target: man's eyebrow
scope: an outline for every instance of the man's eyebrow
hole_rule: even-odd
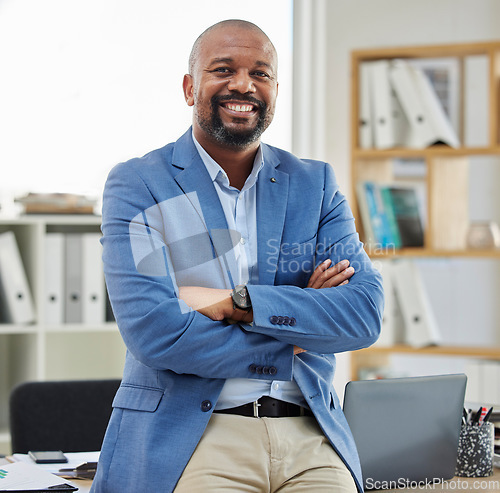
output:
[[[230,63],[234,61],[234,59],[230,57],[219,57],[211,60],[208,66],[209,67],[210,67],[219,63]],[[271,64],[267,62],[258,60],[255,64],[257,66],[263,66],[268,68],[268,69],[272,70],[273,68]]]
[[[208,66],[210,67],[211,66],[220,63],[229,63],[233,61],[234,60],[230,57],[218,57],[220,58],[216,58],[212,59]]]

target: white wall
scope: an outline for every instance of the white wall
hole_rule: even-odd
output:
[[[249,9],[248,2],[224,0],[192,0],[185,2],[169,0],[0,0],[0,164],[2,175],[0,182],[0,202],[5,202],[10,195],[29,191],[93,193],[99,195],[108,172],[115,163],[146,153],[178,138],[191,123],[191,109],[185,103],[182,91],[182,78],[187,69],[188,54],[196,37],[211,24],[227,18],[242,18],[257,23],[272,39],[279,54],[279,74],[280,88],[275,121],[265,135],[266,142],[290,149],[291,135],[291,75],[292,29],[291,0],[255,0]]]
[[[323,78],[325,111],[317,114],[322,123],[315,128],[324,128],[325,134],[316,146],[312,143],[311,154],[332,163],[342,190],[349,195],[350,186],[350,52],[355,49],[395,46],[491,40],[500,40],[500,2],[492,0],[312,0],[313,8],[324,10],[324,15],[312,15],[313,22],[324,23],[309,29],[313,32],[325,32],[327,45],[324,66],[318,65],[311,77]],[[500,312],[497,301],[500,293],[500,262],[484,260],[440,260],[428,259],[420,263],[444,337],[445,342],[466,345],[500,343]],[[500,181],[500,164],[487,162],[482,178],[474,174],[471,180],[471,218],[500,220],[500,204],[496,190]],[[336,388],[341,394],[344,383],[349,379],[348,356],[340,355]],[[294,58],[294,73],[309,61]],[[309,106],[314,108],[318,95],[311,92],[308,96],[315,102]],[[308,4],[308,0],[297,0],[297,4]],[[299,86],[295,91],[305,97]]]

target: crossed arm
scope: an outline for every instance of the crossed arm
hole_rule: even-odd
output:
[[[216,289],[193,286],[188,286],[179,288],[179,297],[189,306],[200,313],[215,321],[220,321],[226,319],[231,322],[240,322],[249,323],[253,321],[253,312],[234,309],[231,297],[232,290],[226,289]],[[349,260],[344,260],[331,267],[331,260],[327,259],[316,268],[310,278],[307,287],[317,289],[340,286],[348,283],[350,278],[354,273],[353,267],[349,267]]]

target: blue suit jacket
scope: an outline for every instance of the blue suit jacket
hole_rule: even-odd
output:
[[[355,229],[353,217],[345,199],[338,189],[332,169],[327,163],[299,159],[289,153],[263,144],[264,162],[257,184],[257,227],[259,284],[248,286],[253,306],[254,325],[235,325],[213,321],[195,311],[190,311],[177,297],[177,286],[190,284],[224,288],[233,260],[228,242],[214,237],[227,230],[225,217],[212,182],[195,147],[189,130],[175,143],[113,168],[104,191],[102,237],[106,281],[117,323],[128,350],[122,383],[113,404],[114,408],[102,448],[97,475],[91,488],[94,493],[158,491],[172,491],[203,433],[226,378],[238,377],[287,380],[295,379],[327,438],[351,471],[361,491],[361,473],[355,445],[332,384],[335,368],[335,353],[371,346],[379,335],[383,305],[381,279],[364,252]],[[305,288],[315,264],[329,257],[334,264],[347,257],[356,272],[346,286],[324,289]],[[293,357],[293,344],[308,351]]]

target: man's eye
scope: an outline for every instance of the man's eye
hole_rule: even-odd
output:
[[[214,73],[229,73],[229,69],[226,67],[218,67],[213,70]]]
[[[269,78],[270,76],[266,72],[262,71],[255,71],[254,74],[255,75],[258,77],[260,77]]]

